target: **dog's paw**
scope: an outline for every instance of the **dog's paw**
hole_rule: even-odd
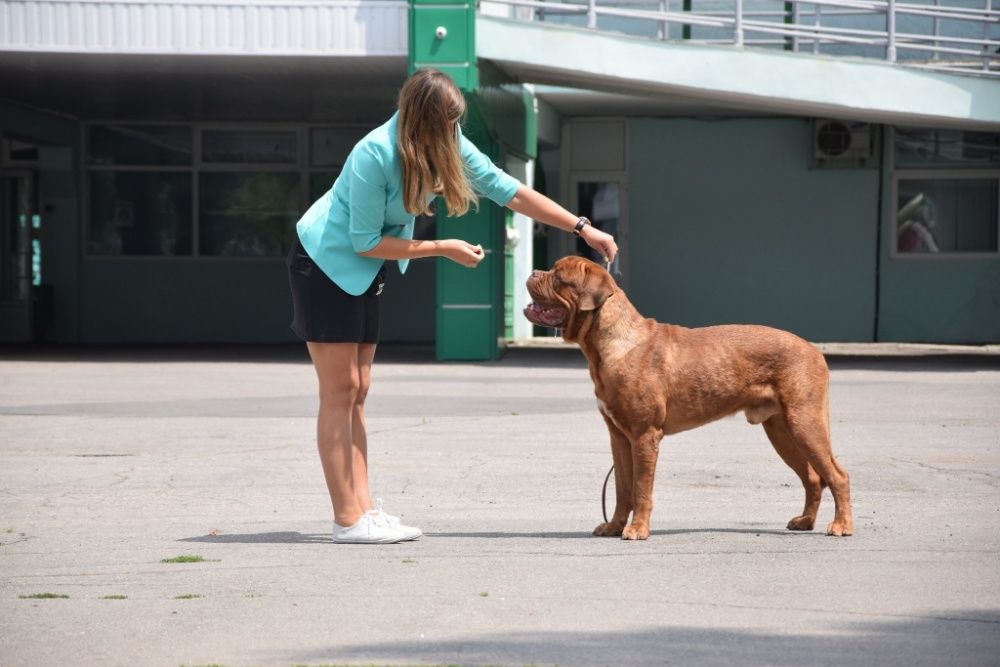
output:
[[[649,527],[633,524],[624,529],[621,534],[623,540],[646,540],[649,536]]]
[[[806,515],[802,515],[793,518],[788,522],[787,527],[788,530],[799,531],[812,531],[815,525],[815,517]]]
[[[593,535],[598,536],[621,536],[625,525],[611,522],[606,522],[598,525],[593,531]]]
[[[832,536],[848,536],[852,535],[853,531],[851,523],[848,521],[841,521],[835,520],[829,524],[827,528],[827,535]]]

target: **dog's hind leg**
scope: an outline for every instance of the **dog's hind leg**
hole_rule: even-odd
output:
[[[611,419],[602,413],[610,434],[615,478],[616,503],[613,515],[610,520],[597,526],[592,533],[596,536],[621,536],[632,510],[633,484],[633,468],[631,450],[631,446],[627,437],[617,427]]]
[[[825,406],[812,406],[813,409],[800,409],[786,412],[785,419],[789,432],[799,447],[801,453],[830,489],[835,501],[835,518],[827,527],[827,534],[835,536],[847,536],[852,534],[853,530],[849,477],[846,471],[834,458],[831,445],[827,411]]]
[[[633,540],[646,540],[649,535],[649,520],[653,504],[653,488],[660,441],[664,435],[661,429],[650,429],[633,440],[631,449],[633,469],[633,510],[632,523],[625,528],[622,534],[622,539]]]
[[[805,502],[802,514],[791,519],[786,526],[790,530],[808,531],[813,529],[820,504],[822,493],[825,483],[812,467],[802,453],[798,445],[788,430],[782,415],[777,414],[763,422],[764,429],[775,450],[781,458],[799,477],[805,489]]]

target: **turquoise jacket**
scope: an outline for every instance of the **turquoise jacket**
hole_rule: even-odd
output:
[[[374,248],[385,235],[412,240],[415,217],[404,209],[401,162],[396,145],[397,112],[386,123],[372,131],[353,148],[332,188],[315,202],[297,223],[296,228],[304,250],[339,287],[350,294],[359,295],[367,291],[385,260],[358,255]],[[465,137],[460,136],[460,147],[470,184],[476,192],[503,206],[517,193],[518,181],[498,168]],[[405,272],[408,261],[399,259],[400,272]]]

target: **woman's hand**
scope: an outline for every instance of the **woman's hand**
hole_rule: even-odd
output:
[[[600,253],[605,259],[608,264],[613,262],[618,252],[618,247],[614,239],[611,235],[596,228],[592,225],[585,225],[581,231],[581,236],[586,243],[593,249]]]
[[[460,239],[450,239],[441,241],[441,256],[445,257],[468,268],[475,268],[484,259],[485,255],[483,248],[479,245],[472,245]]]

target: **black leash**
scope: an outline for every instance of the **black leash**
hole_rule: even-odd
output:
[[[608,518],[606,512],[606,491],[607,485],[611,475],[614,470],[614,466],[612,466],[607,475],[604,481],[604,484],[602,490],[602,512],[604,519],[605,523],[608,523]]]

